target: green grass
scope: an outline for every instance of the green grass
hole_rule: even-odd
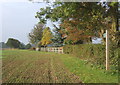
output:
[[[46,52],[33,51],[25,50],[3,50],[3,82],[21,83],[71,83],[71,82],[73,83],[82,81],[84,83],[118,83],[118,76],[116,75],[112,75],[108,73],[105,72],[105,70],[98,69],[90,67],[90,66],[85,64],[85,61],[78,59],[80,58],[75,57],[72,55],[65,54],[61,54]]]
[[[85,62],[85,61],[78,59],[80,58],[69,56],[71,55],[63,55],[65,56],[61,56],[61,58],[65,65],[70,71],[79,76],[81,80],[85,83],[118,83],[118,75],[116,74],[117,75],[112,75],[108,73],[110,72],[107,72],[104,70],[99,69],[90,67],[90,65],[86,65]]]

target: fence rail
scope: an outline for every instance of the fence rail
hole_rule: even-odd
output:
[[[37,52],[39,49],[40,51],[51,52],[59,53],[63,53],[63,47],[41,47],[40,49],[36,48]]]

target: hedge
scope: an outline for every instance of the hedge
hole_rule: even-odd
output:
[[[91,66],[95,66],[102,69],[105,69],[105,45],[97,44],[81,44],[79,45],[66,45],[63,47],[64,53],[69,54],[73,54],[73,55],[82,59],[86,60],[86,63],[90,63]],[[118,48],[116,49],[113,50],[113,48],[110,52],[110,68],[112,72],[116,73],[118,70],[118,54],[120,51],[120,49]]]

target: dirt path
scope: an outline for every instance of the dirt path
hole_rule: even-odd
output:
[[[2,73],[3,73],[2,77],[3,83],[81,83],[81,82],[78,76],[77,76],[72,73],[66,68],[62,62],[59,57],[61,56],[52,55],[47,53],[48,54],[43,53],[33,52],[25,51],[27,52],[21,51],[16,54],[18,55],[14,55],[14,51],[12,55],[5,55],[8,56],[7,58],[3,59]]]

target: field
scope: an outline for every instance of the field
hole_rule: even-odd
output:
[[[117,75],[112,75],[108,73],[107,73],[103,70],[92,68],[88,65],[85,64],[85,61],[78,59],[80,58],[73,57],[73,55],[64,54],[60,54],[47,52],[43,52],[24,50],[3,50],[2,57],[2,79],[3,83],[82,83],[118,83],[118,79]]]

